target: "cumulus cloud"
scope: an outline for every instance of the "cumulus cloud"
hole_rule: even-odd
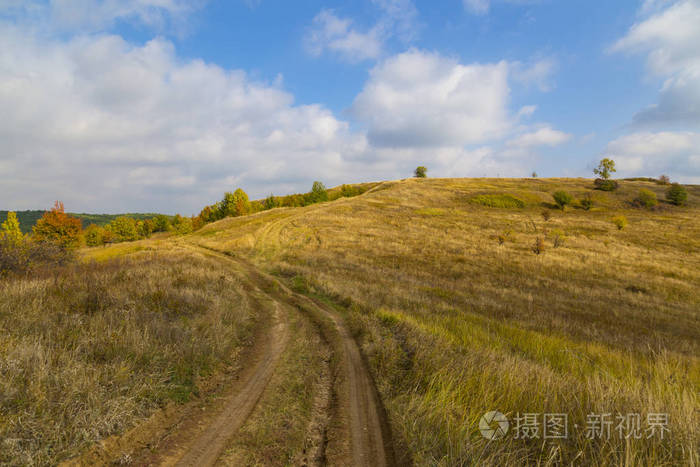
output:
[[[228,70],[197,60],[179,61],[171,42],[158,38],[139,47],[113,35],[79,37],[66,42],[39,38],[15,28],[0,28],[0,108],[11,109],[0,122],[0,176],[5,181],[0,188],[0,198],[14,200],[13,209],[49,205],[52,198],[61,196],[67,205],[89,210],[155,209],[168,211],[177,206],[189,213],[219,197],[222,192],[244,182],[248,189],[283,192],[298,188],[312,178],[341,182],[343,171],[352,173],[352,157],[367,150],[364,135],[350,132],[347,124],[320,105],[294,105],[293,96],[273,85],[253,81],[244,71]]]
[[[645,19],[631,27],[627,34],[610,47],[612,52],[636,53],[647,53],[647,66],[653,75],[663,77],[665,81],[661,90],[658,103],[642,111],[635,116],[635,122],[641,124],[655,124],[662,123],[700,126],[700,46],[700,0],[680,0],[668,6],[668,2],[646,2],[642,10],[652,12]]]
[[[668,174],[675,180],[688,183],[700,183],[700,133],[690,132],[639,132],[623,136],[609,143],[606,149],[606,156],[611,157],[616,161],[620,174],[630,176],[654,176],[662,174]]]
[[[369,59],[378,59],[382,53],[386,41],[393,37],[397,37],[404,42],[410,42],[417,34],[417,11],[411,0],[371,0],[380,12],[380,18],[371,28],[363,29],[359,28],[352,19],[337,16],[334,11],[327,9],[321,10],[316,16],[304,39],[307,50],[310,54],[317,57],[326,51],[350,62],[358,62]]]
[[[457,60],[414,49],[386,60],[373,69],[364,88],[354,101],[352,108],[353,115],[368,125],[370,143],[379,146],[456,146],[481,143],[502,136],[511,124],[507,109],[509,91],[508,80],[508,62],[482,65],[462,65]]]
[[[305,40],[307,49],[312,56],[320,56],[323,52],[328,51],[335,53],[352,62],[378,58],[382,49],[381,29],[377,27],[367,31],[358,31],[354,26],[352,20],[338,17],[330,10],[323,10],[313,19],[313,26],[308,33]]]
[[[507,145],[513,147],[521,147],[548,146],[553,147],[563,144],[571,139],[571,135],[551,128],[550,126],[545,126],[534,131],[522,134],[508,141]]]
[[[191,13],[204,5],[207,0],[52,0],[48,1],[30,0],[17,1],[13,0],[2,0],[0,4],[0,12],[10,13],[25,20],[49,29],[90,32],[102,31],[120,20],[136,22],[146,26],[161,29],[167,26],[172,26],[183,29],[185,20]]]

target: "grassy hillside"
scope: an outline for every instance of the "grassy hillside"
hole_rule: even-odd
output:
[[[103,226],[108,224],[114,219],[121,216],[125,216],[140,220],[150,219],[159,214],[145,213],[107,214],[69,213],[69,215],[82,219],[83,227],[93,224]],[[31,232],[32,228],[36,223],[39,218],[41,218],[45,211],[41,210],[27,210],[25,211],[16,211],[22,232],[27,233]],[[0,210],[0,224],[6,220],[8,211],[4,211]]]
[[[593,191],[590,179],[413,179],[383,184],[359,197],[295,209],[275,209],[251,216],[221,220],[193,234],[190,240],[220,251],[246,256],[288,281],[295,288],[335,304],[351,322],[372,369],[398,441],[417,465],[502,465],[578,463],[604,465],[698,465],[699,423],[700,359],[700,187],[690,186],[687,207],[662,204],[653,210],[634,208],[631,202],[642,187],[663,196],[665,187],[651,182],[624,180],[616,193]],[[479,418],[490,409],[502,411],[511,420],[511,431],[504,439],[488,442],[478,432]],[[568,439],[542,439],[543,413],[567,413]],[[515,418],[525,413],[538,413],[539,439],[515,439]],[[590,196],[594,206],[588,211],[576,206],[563,211],[554,209],[553,192],[564,189],[579,199]],[[611,414],[611,435],[587,437],[589,414]],[[626,437],[617,414],[639,414],[643,437]],[[648,414],[667,413],[669,433],[647,437]],[[630,224],[620,231],[611,220],[622,214]],[[532,250],[539,238],[540,255]]]
[[[208,386],[199,383],[239,364],[241,350],[249,341],[254,327],[262,315],[260,307],[243,287],[237,275],[217,262],[189,255],[161,246],[157,252],[141,251],[128,259],[76,265],[42,271],[33,277],[12,278],[0,281],[0,465],[54,465],[111,435],[124,432],[162,407],[184,402]]]

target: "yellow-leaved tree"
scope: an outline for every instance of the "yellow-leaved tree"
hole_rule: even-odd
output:
[[[19,245],[23,239],[23,235],[20,228],[20,225],[15,212],[9,211],[7,217],[7,218],[2,224],[2,230],[0,234],[3,238],[11,244],[15,246]]]

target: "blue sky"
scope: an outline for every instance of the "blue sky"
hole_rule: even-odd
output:
[[[427,165],[430,176],[528,176],[534,169],[541,176],[590,176],[593,164],[602,157],[613,157],[618,163],[620,176],[657,176],[665,172],[678,181],[700,184],[700,0],[619,0],[612,2],[533,0],[359,0],[354,2],[245,0],[0,0],[0,106],[9,117],[0,122],[4,143],[0,149],[0,197],[3,209],[42,208],[61,198],[72,211],[151,211],[193,213],[240,185],[254,197],[305,190],[317,179],[329,184],[407,177],[416,165]]]

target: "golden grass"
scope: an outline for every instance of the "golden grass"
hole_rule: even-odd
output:
[[[156,253],[139,253],[126,259],[83,263],[43,272],[31,278],[14,278],[0,282],[0,465],[53,465],[82,451],[93,443],[110,435],[123,432],[166,404],[183,402],[199,391],[199,381],[233,363],[239,350],[248,340],[257,317],[240,285],[239,279],[219,262],[163,249]],[[115,247],[99,253],[124,254],[124,246]]]
[[[243,218],[227,219],[204,228],[189,239],[212,248],[249,255],[262,266],[308,284],[312,292],[321,293],[342,304],[369,361],[392,422],[394,434],[418,465],[556,465],[566,463],[601,465],[698,465],[700,393],[700,300],[700,187],[691,186],[688,207],[673,207],[664,203],[654,210],[632,208],[631,203],[641,187],[652,190],[662,199],[665,187],[646,182],[621,182],[618,192],[593,191],[590,179],[412,179],[385,183],[359,197],[295,209],[278,209]],[[564,440],[517,440],[509,437],[489,443],[478,433],[478,420],[487,410],[500,410],[512,419],[516,413],[549,412],[569,414],[569,438]],[[670,433],[664,438],[625,439],[615,433],[608,439],[589,440],[584,436],[588,413],[640,413],[643,425],[648,413],[668,412]],[[595,204],[589,212],[574,206],[545,220],[540,211],[553,207],[552,193],[563,189],[578,199],[590,194]],[[500,200],[505,194],[523,201],[525,208],[491,208],[470,201],[478,195]],[[624,214],[630,224],[619,231],[609,219]],[[545,239],[546,251],[536,256],[531,249],[537,237]],[[566,237],[555,248],[554,237]]]

